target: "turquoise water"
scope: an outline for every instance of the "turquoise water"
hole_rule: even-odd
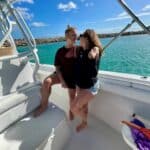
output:
[[[121,37],[116,41],[107,49],[102,57],[100,67],[101,70],[105,70],[109,71],[126,73],[142,75],[143,76],[150,76],[150,36],[146,35],[140,35],[136,36],[131,36]],[[65,44],[64,42],[59,42],[55,43],[45,44],[39,45],[37,46],[38,50],[38,54],[40,59],[40,63],[43,64],[53,64],[54,62],[55,55],[58,48],[59,48]],[[102,44],[105,45],[106,43],[110,41],[110,37],[106,39],[101,39]],[[23,51],[27,49],[26,47],[19,47],[18,49],[19,51]]]

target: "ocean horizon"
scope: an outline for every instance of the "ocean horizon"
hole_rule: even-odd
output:
[[[136,35],[132,36],[125,36],[121,37],[117,40],[109,47],[106,49],[101,58],[100,66],[100,70],[110,71],[124,73],[135,74],[143,76],[150,76],[150,36],[148,35]],[[65,42],[57,42],[53,43],[43,44],[37,45],[38,50],[38,54],[40,61],[41,64],[49,64],[53,65],[54,63],[55,55],[58,49],[64,45],[65,45]],[[104,39],[100,39],[103,46],[103,47],[113,38],[102,38]],[[27,47],[18,47],[18,51],[22,51],[27,50]],[[77,42],[78,46],[79,42]]]

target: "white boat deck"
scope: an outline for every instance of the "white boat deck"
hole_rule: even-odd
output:
[[[73,133],[73,134],[68,144],[64,149],[65,150],[130,150],[130,149],[125,143],[123,140],[122,136],[113,129],[103,122],[96,119],[92,117],[90,117],[89,120],[89,125],[86,129],[79,133],[76,133],[75,131],[75,127],[77,124],[77,122],[75,120],[73,123],[73,128],[74,126]]]

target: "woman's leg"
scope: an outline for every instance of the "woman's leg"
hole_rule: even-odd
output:
[[[88,120],[87,122],[88,116],[88,104],[86,105],[80,110],[79,115],[79,117],[80,115],[82,120],[81,123],[76,127],[76,131],[79,132],[83,129],[86,128],[88,123],[87,124]]]
[[[56,75],[55,73],[45,78],[45,80],[43,82],[41,89],[41,96],[42,100],[41,98],[41,103],[37,110],[34,112],[34,116],[36,117],[38,116],[43,112],[44,112],[48,105],[48,99],[51,93],[51,89],[52,85],[60,83],[60,81],[57,75],[57,73]]]
[[[84,105],[80,112],[81,116],[82,116],[82,120],[83,122],[87,122],[88,112],[88,104]]]
[[[74,118],[74,116],[71,110],[71,108],[74,102],[76,95],[76,89],[68,89],[69,97],[70,108],[69,111],[69,119],[72,121]]]
[[[81,117],[82,121],[80,125],[76,127],[77,132],[81,131],[83,129],[87,126],[87,122],[88,110],[88,104],[94,97],[90,91],[84,89],[80,89],[76,98],[76,101],[72,109],[72,113],[73,111],[74,115],[77,115]]]

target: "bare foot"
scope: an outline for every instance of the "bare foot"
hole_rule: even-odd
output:
[[[74,120],[74,116],[72,112],[71,111],[70,109],[69,114],[69,120],[72,121]]]
[[[44,106],[39,106],[35,111],[33,114],[34,117],[38,117],[39,116],[46,110],[47,106],[48,105]]]
[[[76,132],[80,132],[81,131],[87,127],[87,122],[83,122],[76,127]]]

